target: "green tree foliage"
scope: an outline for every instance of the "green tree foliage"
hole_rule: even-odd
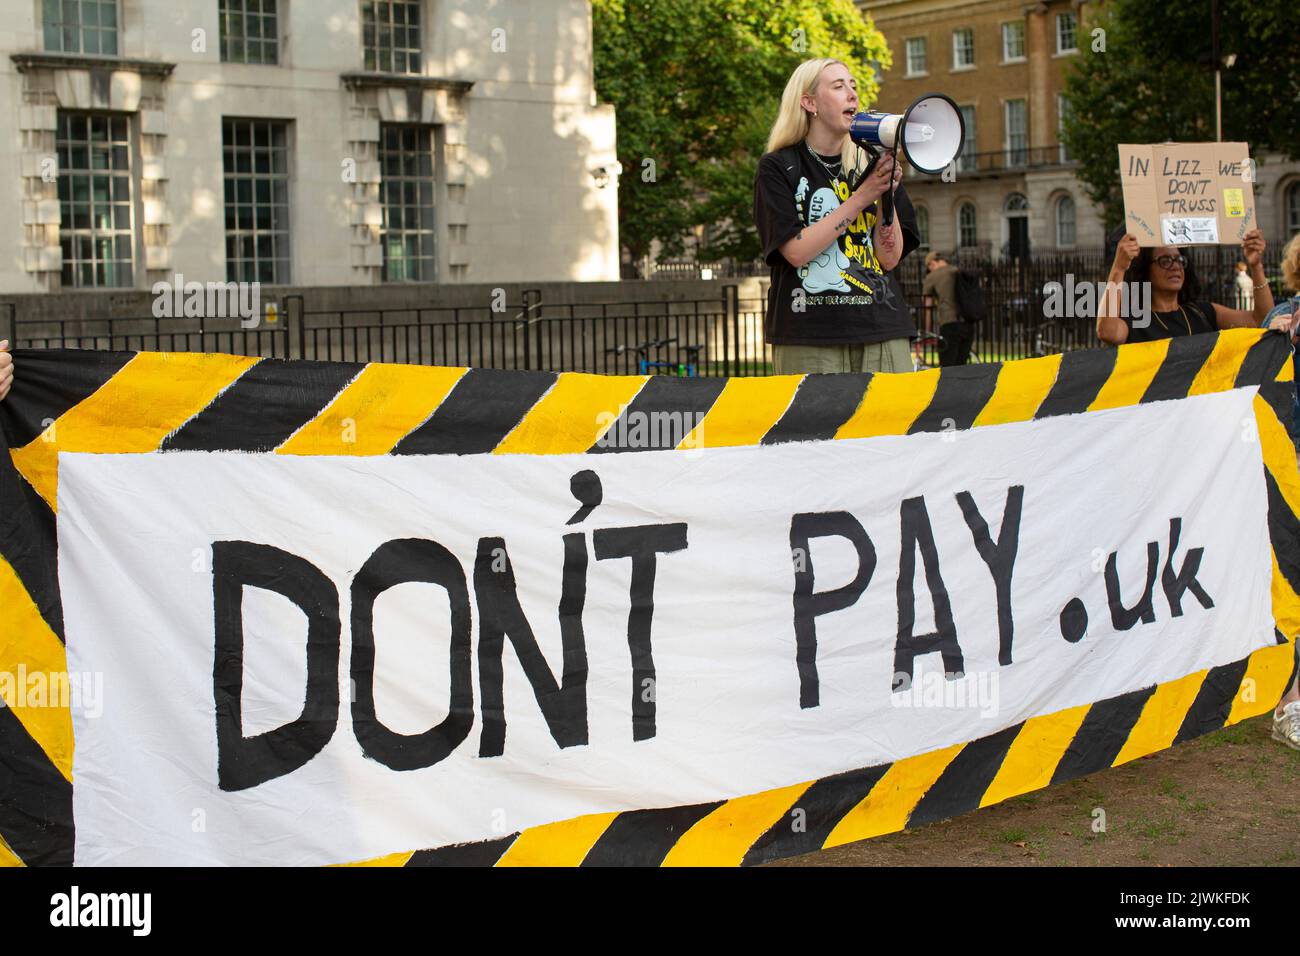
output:
[[[843,60],[856,77],[863,109],[873,101],[879,89],[870,62],[889,65],[890,55],[884,39],[850,0],[593,0],[595,77],[599,99],[616,107],[619,160],[623,168],[619,189],[620,241],[635,262],[658,240],[667,256],[682,254],[686,234],[697,225],[710,226],[710,241],[702,253],[708,257],[754,258],[760,253],[752,224],[753,178],[785,84],[794,68],[805,59],[828,56]]]
[[[1078,33],[1079,54],[1065,71],[1065,90],[1073,115],[1065,124],[1064,139],[1072,156],[1080,161],[1079,175],[1092,199],[1103,206],[1108,227],[1117,226],[1123,219],[1117,148],[1118,143],[1201,142],[1215,139],[1215,109],[1209,4],[1155,5],[1137,0],[1108,0],[1100,15],[1091,17]],[[1222,71],[1222,139],[1248,142],[1253,158],[1268,150],[1300,159],[1300,61],[1293,50],[1293,6],[1278,0],[1221,0],[1220,56],[1237,55],[1233,66]]]

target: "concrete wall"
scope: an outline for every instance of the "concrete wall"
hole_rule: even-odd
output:
[[[180,272],[189,280],[225,280],[221,117],[270,118],[290,121],[292,283],[309,286],[382,284],[376,152],[379,122],[423,122],[435,126],[437,280],[441,283],[617,279],[618,273],[615,135],[613,108],[594,104],[589,3],[584,0],[424,0],[424,78],[472,83],[468,93],[453,85],[370,82],[349,89],[340,77],[363,70],[358,0],[281,0],[281,63],[273,66],[220,63],[218,4],[196,0],[120,0],[120,58],[176,64],[169,76],[154,79],[121,61],[19,71],[10,54],[43,52],[39,0],[10,0],[0,32],[0,205],[0,294],[59,290],[58,223],[45,221],[58,187],[39,178],[39,158],[53,153],[53,119],[59,107],[111,109],[131,113],[139,143],[134,166],[139,207],[136,286],[141,289]],[[614,173],[602,189],[592,172],[601,166]],[[358,170],[355,183],[344,179],[348,162]]]

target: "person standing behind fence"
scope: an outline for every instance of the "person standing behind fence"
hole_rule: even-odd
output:
[[[1236,265],[1236,272],[1234,280],[1235,292],[1235,307],[1239,309],[1253,310],[1253,284],[1249,275],[1247,263],[1239,261]]]
[[[772,345],[775,374],[912,370],[910,340],[915,330],[891,270],[920,243],[911,206],[900,183],[902,170],[887,153],[873,160],[848,137],[852,120],[859,107],[856,82],[844,63],[829,58],[804,61],[788,80],[764,154],[759,160],[754,187],[754,219],[765,259],[772,270],[764,337]],[[892,185],[896,188],[896,218],[888,228],[878,219],[878,200]]]
[[[1108,289],[1098,306],[1097,335],[1102,342],[1114,345],[1213,332],[1228,328],[1258,327],[1275,303],[1263,272],[1262,259],[1265,243],[1259,229],[1252,229],[1243,239],[1242,250],[1253,280],[1252,290],[1255,294],[1252,311],[1229,308],[1203,298],[1200,285],[1186,251],[1174,246],[1139,247],[1136,234],[1126,233],[1119,243],[1107,281]],[[1150,282],[1150,316],[1134,317],[1132,307],[1124,311],[1118,290],[1121,282],[1129,285],[1128,303],[1138,300],[1137,285]]]
[[[923,305],[923,320],[926,331],[930,331],[937,320],[937,333],[942,340],[939,356],[941,367],[964,365],[969,361],[974,334],[973,326],[964,320],[959,311],[957,289],[959,270],[957,266],[950,264],[941,253],[935,251],[928,254],[925,261],[927,273],[922,285]]]

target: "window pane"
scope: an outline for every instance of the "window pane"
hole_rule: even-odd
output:
[[[1024,100],[1013,100],[1005,103],[1005,142],[1008,165],[1017,166],[1024,165],[1027,161],[1026,105]]]
[[[224,61],[258,64],[274,64],[278,62],[278,20],[274,3],[251,0],[219,0],[221,38],[221,56]]]
[[[1076,21],[1074,13],[1062,13],[1057,16],[1057,27],[1058,51],[1063,52],[1075,49],[1076,45],[1075,39]]]
[[[435,220],[433,202],[434,193],[433,144],[431,127],[389,124],[381,130],[380,164],[383,175],[380,192],[384,210],[381,243],[385,251],[384,277],[388,281],[432,281],[434,277]]]
[[[1060,199],[1057,208],[1057,245],[1062,246],[1074,245],[1075,240],[1075,205],[1073,199],[1067,196]]]
[[[421,69],[420,5],[417,0],[365,0],[361,5],[363,58],[366,69],[387,72],[418,73]]]
[[[223,141],[229,145],[223,152],[225,187],[227,243],[227,276],[232,281],[290,282],[288,260],[289,238],[287,148],[289,124],[275,121],[226,119],[223,123]]]
[[[964,203],[959,212],[959,244],[965,247],[974,246],[977,242],[975,210],[974,205]]]
[[[132,177],[126,116],[60,111],[56,136],[56,149],[60,160],[59,179],[61,245],[64,255],[63,282],[69,287],[129,287],[133,281]]]
[[[41,5],[42,31],[45,46],[47,50],[95,55],[116,55],[118,51],[116,0],[43,0]]]

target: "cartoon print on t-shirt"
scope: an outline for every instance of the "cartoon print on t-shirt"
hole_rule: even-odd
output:
[[[796,271],[804,290],[814,298],[808,300],[809,305],[820,304],[822,292],[859,293],[852,298],[867,303],[882,299],[892,299],[892,294],[874,251],[870,233],[876,218],[874,212],[860,213],[844,235],[831,243],[817,257]],[[807,177],[802,175],[795,192],[796,208],[800,218],[809,226],[819,221],[839,208],[849,195],[849,185],[837,179],[832,185],[818,188],[809,196],[811,186]]]
[[[849,291],[849,286],[842,276],[842,272],[849,267],[850,262],[841,249],[837,238],[831,242],[820,254],[798,270],[802,285],[807,292],[816,293],[828,290]],[[814,192],[808,206],[808,225],[812,225],[840,206],[840,201],[831,188],[822,186]],[[804,197],[807,193],[807,178],[802,178],[799,191]]]

